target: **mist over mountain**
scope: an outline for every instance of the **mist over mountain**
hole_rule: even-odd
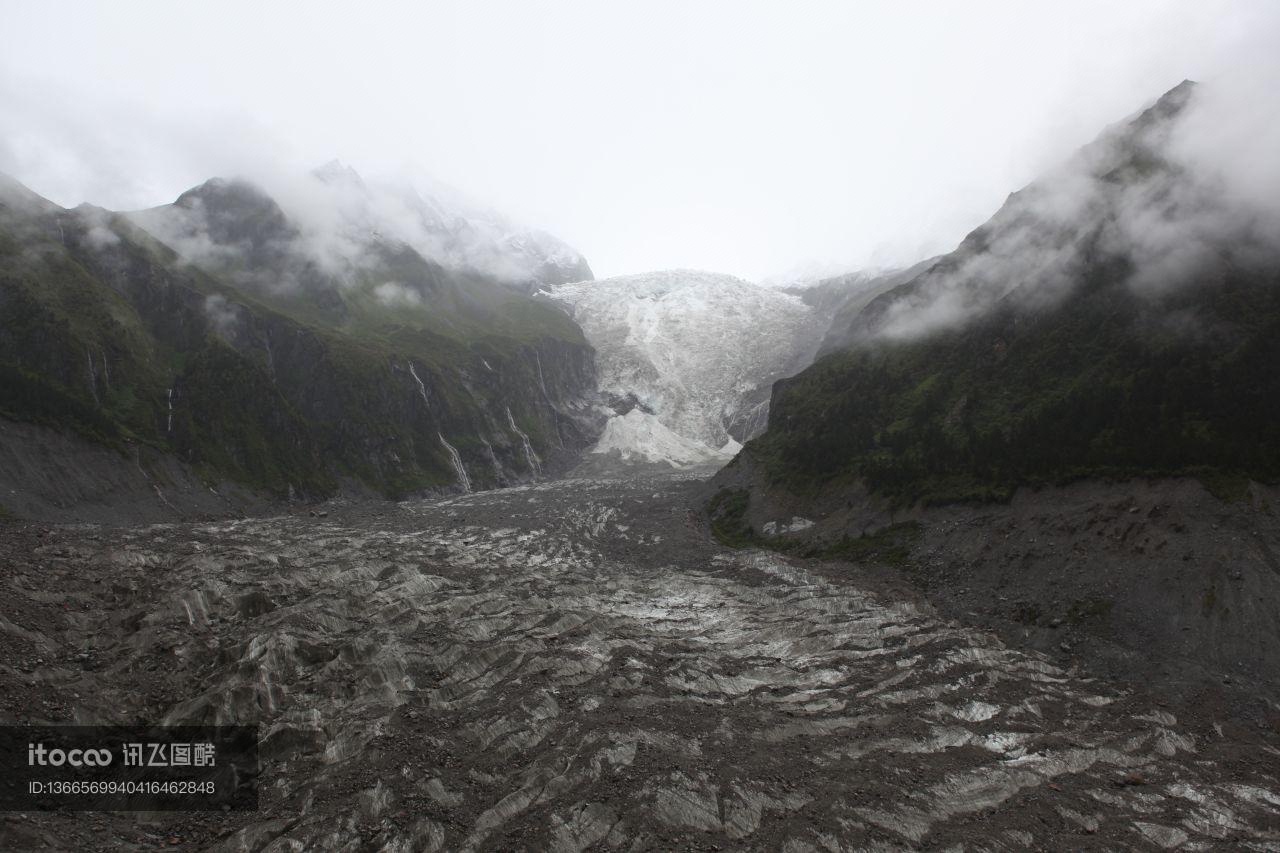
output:
[[[1230,155],[1234,139],[1222,136],[1217,158],[1192,142],[1205,134],[1199,90],[1189,82],[1176,87],[1147,109],[1108,130],[1060,169],[1018,192],[953,252],[929,263],[923,271],[872,299],[831,334],[840,347],[798,377],[776,385],[769,434],[747,451],[781,478],[798,481],[859,475],[872,487],[911,501],[1003,492],[1020,484],[1099,474],[1173,473],[1199,470],[1272,479],[1278,475],[1275,364],[1280,304],[1280,219],[1271,200],[1244,193],[1237,177],[1251,165]]]
[[[818,352],[825,353],[849,345],[855,319],[872,300],[906,282],[910,282],[933,265],[937,258],[931,258],[901,269],[884,269],[850,272],[785,288],[786,292],[793,293],[816,312],[826,318],[826,328]]]
[[[389,495],[443,488],[469,490],[542,477],[573,463],[576,449],[594,440],[600,418],[590,412],[595,372],[590,348],[565,314],[523,294],[544,276],[570,276],[586,270],[584,261],[557,272],[558,243],[541,241],[553,254],[535,256],[515,231],[506,243],[482,236],[459,218],[426,220],[427,204],[415,195],[414,232],[385,218],[386,206],[350,172],[329,169],[302,182],[316,194],[309,205],[282,204],[260,187],[244,181],[212,179],[161,208],[123,215],[87,206],[65,211],[6,178],[0,203],[0,365],[6,372],[0,408],[9,418],[43,425],[136,456],[143,502],[172,503],[157,471],[176,459],[182,483],[197,477],[274,497],[322,497],[346,482]],[[17,470],[8,503],[58,501],[56,480],[38,467]],[[71,489],[95,495],[118,477],[108,456]],[[408,238],[424,249],[453,250],[451,268],[423,254]],[[502,266],[502,277],[480,271],[463,258]],[[22,454],[48,443],[36,434]]]
[[[1187,80],[1136,116],[1112,127],[1059,168],[1011,196],[991,220],[965,238],[960,246],[902,289],[883,298],[859,320],[858,337],[907,340],[962,325],[1005,305],[1026,311],[1049,310],[1069,296],[1093,265],[1105,260],[1132,291],[1154,303],[1184,287],[1218,280],[1226,268],[1263,269],[1274,263],[1280,231],[1280,205],[1262,187],[1273,186],[1271,158],[1255,149],[1262,139],[1277,140],[1274,125],[1212,127],[1228,91],[1201,92]]]
[[[307,174],[273,177],[269,189],[245,180],[214,179],[181,195],[174,204],[132,213],[134,218],[190,261],[225,269],[235,264],[237,254],[250,254],[261,280],[239,282],[273,294],[297,288],[338,288],[355,284],[366,267],[382,263],[386,253],[402,246],[449,270],[479,273],[528,293],[542,286],[592,279],[591,270],[581,255],[551,235],[517,226],[501,215],[466,202],[456,191],[421,192],[406,180],[365,182],[355,170],[335,160]],[[385,298],[403,296],[392,281]]]

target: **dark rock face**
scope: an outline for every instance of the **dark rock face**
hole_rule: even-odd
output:
[[[197,518],[217,518],[269,512],[273,505],[264,497],[227,480],[210,484],[170,451],[139,444],[121,451],[64,430],[0,418],[0,520],[31,518],[60,523],[134,524]]]
[[[392,497],[425,490],[480,489],[530,480],[567,469],[601,429],[589,403],[595,388],[593,352],[571,320],[556,308],[522,296],[479,274],[453,274],[405,246],[369,245],[345,279],[326,272],[298,248],[297,231],[268,197],[246,184],[211,182],[181,197],[175,211],[199,210],[205,256],[182,258],[124,216],[88,207],[66,212],[13,185],[0,196],[0,374],[0,413],[12,419],[42,423],[122,451],[139,444],[173,455],[211,481],[230,480],[274,497],[328,495],[346,480]]]
[[[262,256],[270,250],[282,248],[299,235],[298,230],[287,218],[277,203],[252,184],[242,181],[230,181],[216,178],[182,194],[174,203],[174,207],[189,212],[198,212],[204,228],[214,245],[234,245],[250,253],[252,266],[262,266]]]
[[[605,403],[616,415],[623,416],[636,408],[647,414],[654,414],[653,410],[647,406],[633,393],[619,394],[605,394]]]

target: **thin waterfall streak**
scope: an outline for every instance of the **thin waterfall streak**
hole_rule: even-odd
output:
[[[412,362],[410,360],[409,365],[409,371],[416,384],[417,384],[420,395],[425,405],[430,406],[426,390],[424,384],[417,374]]]
[[[533,450],[531,443],[528,437],[515,423],[513,416],[509,407],[506,410],[509,425],[512,430],[521,440],[525,457],[528,464],[535,476],[541,476],[541,466],[539,458]]]
[[[439,439],[448,452],[456,474],[458,481],[462,488],[464,493],[470,493],[472,490],[471,480],[466,471],[459,453],[454,447],[445,440],[442,434],[438,432]]]
[[[91,350],[86,347],[86,354],[88,362],[88,368],[91,393],[96,404],[100,404],[100,402],[96,386],[97,382],[97,375],[92,356]]]

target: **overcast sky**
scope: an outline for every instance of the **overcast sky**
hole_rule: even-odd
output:
[[[675,266],[703,268],[757,279],[817,264],[848,267],[905,263],[951,247],[999,206],[1004,197],[1100,131],[1188,77],[1207,81],[1265,59],[1280,43],[1280,3],[1256,2],[832,2],[460,2],[376,3],[18,2],[0,1],[0,168],[65,206],[87,201],[119,210],[160,204],[209,176],[304,170],[337,156],[368,176],[419,169],[525,222],[546,228],[584,252],[599,277]]]

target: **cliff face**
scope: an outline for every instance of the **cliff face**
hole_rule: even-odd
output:
[[[391,497],[424,490],[479,489],[536,479],[567,467],[599,430],[585,402],[595,389],[593,352],[571,319],[482,274],[447,270],[402,243],[371,243],[345,267],[336,271],[309,257],[295,239],[299,233],[271,199],[250,186],[203,196],[199,204],[209,227],[198,233],[207,254],[183,256],[125,216],[87,207],[64,211],[7,179],[0,192],[0,413],[11,420],[35,422],[123,452],[135,446],[174,455],[211,482],[228,480],[276,497],[329,495],[346,479]]]

